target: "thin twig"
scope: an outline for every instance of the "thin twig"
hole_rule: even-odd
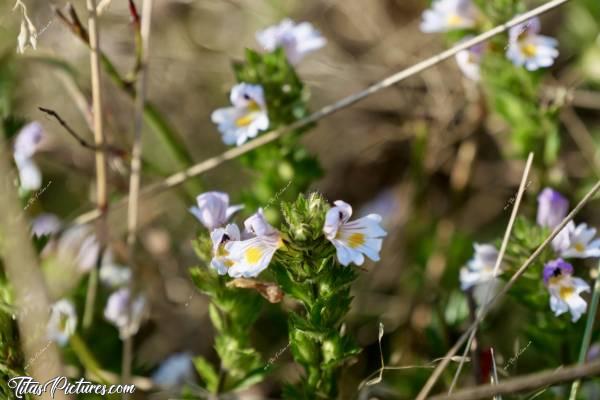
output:
[[[492,379],[491,383],[494,385],[498,385],[499,383],[498,375],[497,370],[497,366],[495,356],[495,352],[493,348],[494,347],[490,348],[490,352],[492,363]],[[494,395],[493,400],[502,400],[502,397],[499,395]]]
[[[89,44],[90,40],[87,29],[84,27],[71,3],[67,3],[66,5],[69,16],[67,17],[60,9],[53,5],[51,5],[53,11],[60,20],[67,25],[72,32],[83,41]]]
[[[111,153],[116,156],[120,157],[124,157],[126,155],[126,151],[122,149],[110,145],[100,146],[96,145],[88,142],[84,139],[71,127],[68,124],[56,111],[46,108],[42,107],[38,107],[39,110],[55,118],[60,125],[83,147],[90,150],[94,151],[107,152]]]
[[[576,365],[522,376],[508,380],[498,384],[494,384],[484,385],[459,391],[452,395],[439,395],[428,398],[431,400],[468,400],[487,399],[495,395],[510,394],[537,389],[549,385],[554,385],[560,383],[568,382],[576,379],[600,374],[600,360],[582,365]]]
[[[146,103],[144,110],[144,116],[148,125],[157,133],[159,138],[169,151],[180,167],[186,167],[193,163],[191,156],[180,140],[179,136],[168,122],[156,109],[151,103]],[[114,64],[106,54],[99,52],[99,58],[101,64],[109,78],[122,90],[131,98],[135,98],[135,91],[134,82],[127,78],[122,77]],[[60,10],[55,7],[53,8],[56,15],[86,46],[90,47],[89,35],[87,30],[81,23],[75,10],[70,3],[67,3],[67,11],[70,13],[68,18]]]
[[[534,261],[556,236],[592,198],[600,189],[600,179],[587,193],[577,205],[562,221],[538,247],[522,265],[496,295],[483,307],[476,321],[470,325],[466,332],[464,332],[454,345],[446,354],[443,361],[437,367],[424,385],[416,399],[421,400],[426,399],[429,393],[437,381],[448,364],[448,358],[454,356],[466,341],[472,332],[484,318],[495,303],[505,296],[515,283],[525,272]]]
[[[149,185],[140,191],[140,196],[144,196],[173,188],[189,179],[202,174],[221,165],[225,162],[234,159],[255,149],[278,139],[283,135],[316,122],[321,119],[350,106],[384,89],[391,87],[404,80],[420,73],[454,56],[459,52],[470,48],[506,31],[512,27],[520,24],[534,17],[545,13],[566,3],[571,0],[553,0],[473,38],[458,44],[438,54],[420,62],[386,78],[360,92],[348,96],[332,104],[325,106],[318,111],[291,124],[263,135],[241,146],[229,149],[221,154],[196,164],[185,170],[171,175],[161,182]],[[89,222],[99,217],[96,211],[90,211],[76,218],[75,223],[79,224]],[[124,206],[124,201],[119,201],[115,207]]]
[[[574,91],[573,95],[572,104],[573,106],[581,108],[586,108],[596,110],[600,110],[600,92],[595,91],[578,89]]]
[[[505,232],[499,253],[494,266],[493,273],[493,277],[487,284],[486,298],[482,305],[488,305],[492,291],[492,285],[494,285],[494,280],[498,275],[503,260],[514,223],[516,219],[521,201],[526,188],[530,170],[533,160],[533,153],[530,153],[524,170],[513,209],[507,226]],[[449,389],[448,394],[451,394],[458,380],[464,362],[461,361],[456,371]],[[469,350],[477,332],[477,326],[472,332],[466,345],[462,356],[464,358]]]
[[[108,227],[107,223],[108,201],[107,174],[107,161],[105,152],[101,151],[105,146],[106,142],[103,127],[103,117],[101,83],[100,70],[100,44],[99,31],[97,23],[96,8],[96,0],[87,0],[87,5],[89,16],[89,33],[91,78],[93,109],[94,140],[96,147],[96,173],[97,209],[101,217],[97,227],[97,237],[103,250],[108,242]],[[98,268],[94,268],[90,273],[90,278],[88,284],[88,301],[86,301],[86,307],[83,320],[83,328],[90,328],[93,318],[93,313],[97,280]]]
[[[135,274],[135,264],[134,255],[136,242],[139,211],[139,199],[142,146],[142,139],[143,117],[145,102],[147,74],[148,67],[150,34],[153,2],[152,0],[144,0],[143,4],[141,25],[139,37],[140,47],[138,51],[139,65],[135,107],[134,136],[134,142],[132,152],[128,210],[128,232],[127,239],[129,264]],[[133,346],[133,334],[125,339],[123,350],[122,369],[122,383],[127,384],[131,378],[131,370]],[[129,280],[130,300],[133,299],[134,279]],[[132,314],[132,300],[129,303],[129,314]],[[130,0],[130,8],[135,9],[135,5]],[[130,394],[123,394],[123,400],[127,399]],[[136,12],[131,11],[137,18],[139,24],[139,17]]]

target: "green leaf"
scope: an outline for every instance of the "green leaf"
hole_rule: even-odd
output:
[[[231,390],[242,390],[247,388],[260,382],[265,379],[269,372],[269,368],[264,366],[259,368],[255,369],[249,373],[243,378],[239,380],[230,386]]]
[[[211,322],[216,331],[220,332],[224,330],[225,326],[219,311],[214,303],[210,303],[209,306],[209,316],[211,320]]]
[[[207,389],[212,393],[216,393],[218,388],[219,380],[219,376],[217,372],[214,368],[206,359],[201,356],[196,356],[193,360],[194,367],[198,373],[204,381]]]

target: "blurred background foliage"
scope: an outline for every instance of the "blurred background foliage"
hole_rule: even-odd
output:
[[[183,190],[168,191],[142,203],[141,247],[136,258],[153,312],[135,339],[135,375],[148,375],[173,352],[188,352],[214,363],[217,359],[206,297],[195,290],[187,268],[198,263],[191,243],[201,227],[187,210],[200,188],[225,191],[248,206],[238,221],[277,196],[267,216],[280,219],[279,202],[307,189],[319,191],[329,200],[345,199],[361,214],[376,212],[383,216],[387,234],[380,263],[366,265],[353,289],[354,300],[346,323],[363,351],[340,378],[340,398],[355,398],[360,382],[379,367],[378,322],[386,326],[382,346],[386,365],[428,366],[432,359],[443,356],[469,323],[471,309],[458,284],[458,270],[472,255],[472,242],[488,242],[502,235],[524,166],[523,150],[535,150],[536,162],[520,213],[533,217],[537,193],[547,184],[564,192],[574,204],[595,181],[600,170],[597,156],[600,127],[600,1],[577,0],[542,17],[543,33],[559,38],[560,59],[543,78],[529,75],[511,84],[527,87],[533,80],[541,88],[524,101],[511,99],[501,74],[506,60],[489,59],[492,89],[464,80],[453,59],[323,120],[306,134],[294,133],[275,145],[265,146],[266,158],[252,153],[192,180]],[[328,40],[328,45],[285,76],[293,86],[287,114],[272,122],[281,126],[445,48],[444,37],[419,32],[420,13],[429,5],[419,0],[308,0],[302,1],[176,0],[156,2],[148,95],[190,157],[176,157],[149,125],[144,138],[145,173],[142,181],[147,184],[194,161],[200,161],[226,150],[209,114],[228,103],[227,93],[236,80],[271,80],[270,71],[254,76],[249,71],[258,55],[254,32],[287,17],[312,22]],[[68,221],[93,207],[94,155],[74,142],[58,124],[38,111],[39,106],[54,109],[87,140],[93,138],[88,125],[90,92],[87,48],[53,14],[48,2],[28,2],[30,14],[39,32],[38,49],[15,55],[20,17],[9,0],[0,4],[0,118],[9,137],[26,121],[39,120],[51,137],[38,157],[48,189],[26,210],[30,216],[52,211]],[[479,331],[480,348],[494,347],[502,378],[575,362],[583,320],[574,325],[553,318],[548,307],[532,312],[518,296],[512,296],[493,311]],[[135,64],[134,42],[126,2],[114,1],[101,17],[102,49],[123,77]],[[104,86],[107,131],[110,143],[128,149],[132,141],[132,103],[129,95],[105,75]],[[385,372],[382,384],[361,388],[357,398],[412,399],[431,371],[428,367]],[[280,352],[287,345],[287,321],[276,306],[265,305],[250,336],[263,361]],[[116,330],[103,321],[99,311],[93,329],[82,336],[103,368],[119,373],[120,344]],[[17,336],[8,300],[0,309],[1,375],[23,370],[25,363],[14,344]],[[273,373],[266,381],[242,394],[259,398],[280,398],[282,382],[299,380],[300,372],[287,350],[278,355]],[[118,199],[127,191],[127,163],[113,158],[110,178],[111,198]],[[119,258],[124,256],[125,211],[119,208],[110,214],[111,237]],[[551,116],[557,123],[557,132],[530,131],[528,121],[550,106],[559,105]],[[593,202],[578,218],[596,227],[600,219]],[[592,380],[581,393],[582,399],[600,398],[600,387]],[[503,103],[507,113],[493,113],[482,90],[491,90],[494,103]],[[560,388],[542,392],[539,399],[563,399],[567,393]],[[499,21],[506,18],[512,1],[496,1]],[[461,384],[474,383],[478,372],[467,365]],[[541,134],[561,138],[550,154]],[[68,351],[65,360],[78,369],[82,361]],[[85,287],[81,286],[76,297],[79,311],[85,300]],[[441,381],[448,385],[455,367],[450,366]],[[85,16],[84,4],[75,3],[76,9]],[[103,304],[108,293],[100,293],[98,302]],[[0,392],[6,389],[0,377]],[[542,2],[530,1],[528,8]]]

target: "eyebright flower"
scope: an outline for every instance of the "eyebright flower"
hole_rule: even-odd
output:
[[[486,46],[483,42],[470,48],[459,52],[455,56],[457,64],[464,76],[471,80],[476,81],[480,81],[480,66],[481,60]],[[466,39],[471,38],[467,37]]]
[[[277,25],[272,26],[262,31],[257,32],[256,38],[259,43],[266,51],[271,52],[280,47],[284,49],[289,62],[293,65],[298,63],[304,56],[325,46],[327,40],[321,36],[320,32],[315,29],[312,24],[306,22],[295,24],[291,19],[285,19]]]
[[[55,214],[44,213],[37,216],[32,220],[31,227],[31,231],[32,235],[39,237],[55,234],[61,230],[62,224],[60,220]]]
[[[57,342],[59,345],[64,346],[67,342],[71,335],[75,332],[77,324],[77,316],[73,305],[70,301],[63,299],[58,301],[51,306],[51,312],[47,327],[47,336],[49,340]]]
[[[506,54],[507,58],[511,60],[516,66],[524,66],[528,71],[533,71],[543,67],[548,67],[552,65],[559,54],[557,49],[558,43],[556,39],[539,34],[541,27],[540,21],[537,17],[513,27],[509,32],[509,45]]]
[[[42,179],[41,173],[37,165],[33,159],[33,155],[38,151],[45,135],[42,126],[37,122],[33,122],[24,126],[18,134],[15,140],[13,156],[19,173],[20,184],[22,189],[30,191],[36,190],[41,187]]]
[[[145,297],[141,294],[137,295],[130,306],[131,296],[128,288],[122,288],[110,295],[104,311],[104,318],[119,329],[120,338],[123,340],[136,334],[143,319],[146,303]]]
[[[381,218],[378,214],[371,214],[351,222],[349,220],[352,214],[352,207],[343,201],[338,200],[333,203],[336,205],[327,212],[323,229],[325,236],[336,248],[338,261],[343,265],[347,266],[351,263],[361,266],[364,261],[364,255],[374,261],[379,261],[379,254],[382,245],[383,237],[387,235],[386,231],[380,226]]]
[[[572,318],[572,322],[576,322],[587,309],[587,303],[580,297],[580,293],[590,290],[590,286],[583,280],[576,277],[572,277],[573,271],[572,265],[559,258],[549,262],[544,266],[543,275],[544,282],[547,287],[550,294],[550,309],[558,316],[570,310]]]
[[[257,136],[260,131],[268,130],[269,124],[269,120],[263,87],[259,85],[244,83],[240,83],[233,87],[230,96],[230,100],[233,107],[221,108],[214,111],[211,116],[212,121],[216,124],[223,137],[224,143],[228,145],[235,145],[239,146],[246,142],[249,138],[253,138]]]
[[[585,258],[600,257],[600,239],[592,240],[595,236],[596,232],[596,228],[588,228],[587,224],[583,223],[576,226],[571,220],[559,233],[553,240],[552,245],[555,250],[561,257],[568,258]]]
[[[119,265],[115,262],[113,254],[111,250],[107,248],[102,258],[102,264],[100,268],[99,277],[101,282],[108,287],[112,288],[116,288],[124,286],[128,284],[131,278],[131,270],[127,267]]]
[[[189,353],[178,353],[170,356],[163,362],[152,376],[152,379],[156,385],[166,388],[173,388],[181,385],[193,380],[194,376],[192,358]]]
[[[57,258],[75,263],[78,268],[83,272],[88,272],[96,266],[100,252],[100,245],[92,227],[87,225],[79,225],[67,229],[58,240],[57,245]]]
[[[498,277],[494,275],[494,269],[499,253],[495,246],[488,244],[479,244],[475,243],[474,248],[475,252],[473,258],[469,261],[465,267],[461,268],[459,277],[461,285],[461,289],[465,291],[473,289],[473,298],[478,305],[482,305],[491,299],[499,287],[500,281]],[[502,272],[501,265],[497,274]]]
[[[228,274],[232,277],[237,278],[241,277],[250,278],[258,276],[263,270],[267,268],[274,254],[283,244],[280,233],[267,222],[264,216],[262,208],[256,213],[245,221],[246,231],[256,236],[249,239],[241,241],[230,241],[225,245],[225,249],[229,254],[229,258],[234,264],[228,269]]]
[[[423,12],[420,28],[424,33],[445,32],[450,30],[471,28],[475,26],[477,17],[477,10],[470,0],[434,0],[432,7]]]
[[[198,206],[193,206],[188,210],[210,231],[223,226],[230,219],[232,215],[243,208],[243,205],[239,205],[229,206],[229,197],[227,193],[213,191],[200,194],[197,198],[197,202]]]
[[[550,188],[546,188],[538,195],[537,202],[538,200],[537,221],[538,225],[552,229],[559,225],[567,214],[569,207],[569,201],[557,191]]]
[[[234,263],[229,257],[229,253],[225,248],[226,244],[231,241],[240,241],[241,239],[239,228],[234,224],[229,224],[224,228],[218,228],[212,231],[210,235],[213,245],[213,257],[211,261],[211,267],[213,268],[221,275],[227,274],[228,270]]]

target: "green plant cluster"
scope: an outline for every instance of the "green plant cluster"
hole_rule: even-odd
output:
[[[228,392],[242,389],[255,383],[263,378],[266,372],[261,356],[251,345],[249,333],[251,327],[258,317],[263,303],[262,297],[254,292],[227,287],[226,284],[231,278],[218,275],[214,270],[203,266],[199,266],[190,269],[191,276],[198,289],[210,297],[209,314],[215,333],[215,349],[219,357],[221,365],[219,372],[205,359],[199,355],[193,359],[197,371],[204,381],[207,389],[212,393]],[[208,264],[211,258],[210,241],[209,236],[201,236],[196,242],[195,248],[198,256]]]
[[[291,350],[295,361],[304,367],[306,375],[299,385],[286,387],[284,394],[288,399],[330,399],[336,397],[339,371],[344,362],[359,353],[360,349],[351,337],[345,333],[343,319],[349,310],[352,299],[350,288],[357,276],[356,270],[350,267],[343,267],[337,261],[333,247],[325,238],[322,230],[326,213],[329,207],[326,201],[319,194],[311,194],[307,199],[300,195],[294,203],[282,203],[284,222],[282,230],[289,240],[285,251],[277,253],[271,268],[277,282],[286,294],[299,301],[302,308],[290,314],[288,327]]]
[[[323,228],[329,205],[321,195],[314,193],[307,196],[299,195],[295,202],[281,202],[283,220],[280,231],[284,245],[275,254],[264,276],[270,277],[288,297],[297,301],[299,305],[288,312],[288,331],[290,348],[294,359],[305,371],[305,377],[296,385],[287,385],[283,391],[286,399],[330,399],[336,397],[340,366],[361,351],[352,338],[345,332],[344,319],[349,310],[352,299],[350,289],[357,276],[356,269],[338,264],[334,246],[324,237]],[[220,393],[238,390],[263,379],[271,370],[272,365],[265,365],[257,351],[251,346],[249,333],[260,312],[263,301],[259,295],[251,291],[230,287],[231,278],[219,275],[206,265],[192,268],[191,274],[198,289],[211,297],[209,312],[215,332],[215,348],[221,362],[220,373],[201,357],[195,358],[195,366],[211,393]],[[203,263],[209,264],[211,256],[211,244],[207,234],[203,233],[195,242],[195,249]]]
[[[536,161],[543,162],[543,166],[553,165],[557,158],[560,147],[558,112],[561,105],[548,103],[544,98],[544,78],[547,74],[547,69],[528,71],[523,67],[514,66],[505,56],[508,45],[508,33],[489,39],[486,45],[481,64],[481,82],[488,107],[504,120],[510,131],[510,145],[509,154],[525,158],[529,152],[544,156],[537,157]],[[525,2],[521,0],[474,0],[481,13],[479,23],[475,28],[448,32],[448,41],[455,43],[468,36],[480,34],[496,26],[503,24],[527,10]]]
[[[310,125],[285,134],[275,143],[270,143],[240,157],[241,163],[253,172],[253,187],[242,193],[242,200],[251,209],[268,206],[275,200],[291,200],[307,189],[309,184],[322,174],[318,161],[300,142],[301,134],[312,128]],[[271,53],[259,53],[250,49],[246,50],[244,61],[232,64],[238,83],[260,84],[264,90],[270,124],[269,130],[275,130],[289,125],[309,115],[308,102],[309,94],[295,70],[289,63],[283,49],[280,48]],[[273,212],[270,217],[277,218]]]

